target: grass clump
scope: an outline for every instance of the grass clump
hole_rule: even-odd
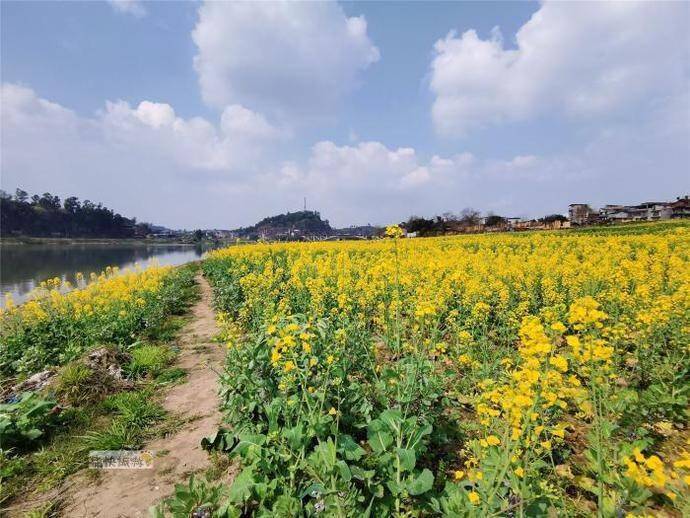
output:
[[[93,372],[90,368],[82,363],[75,362],[65,366],[60,372],[58,376],[55,388],[57,396],[68,403],[75,406],[80,405],[95,399],[94,386],[89,382]]]
[[[167,347],[155,345],[142,345],[132,350],[131,353],[132,358],[127,367],[129,372],[134,376],[144,376],[148,375],[155,377],[164,371],[172,359],[173,354]]]
[[[150,427],[165,417],[165,411],[152,397],[152,393],[148,390],[133,392],[122,392],[106,398],[103,405],[106,410],[114,412],[115,416],[110,424],[105,430],[92,432],[86,435],[86,443],[90,449],[101,450],[134,449],[140,447],[151,434]]]
[[[156,378],[156,382],[160,384],[170,384],[175,383],[182,380],[186,378],[187,372],[183,368],[177,367],[173,367],[163,370]]]

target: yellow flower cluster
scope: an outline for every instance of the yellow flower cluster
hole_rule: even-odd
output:
[[[551,450],[553,440],[563,440],[566,424],[555,421],[568,406],[568,402],[582,402],[586,397],[586,392],[577,376],[568,375],[568,359],[560,352],[555,350],[554,343],[556,337],[549,337],[538,317],[525,317],[519,331],[520,341],[518,349],[519,359],[516,369],[507,372],[508,376],[504,383],[496,384],[490,380],[485,380],[476,408],[480,421],[488,429],[509,426],[509,441],[521,441],[517,449],[530,447],[546,450]],[[481,445],[493,445],[495,435],[491,435],[480,441]]]
[[[464,498],[474,505],[489,505],[492,493],[484,494],[481,483],[498,479],[484,468],[485,460],[500,453],[508,458],[507,472],[522,480],[547,478],[536,476],[527,459],[570,458],[557,452],[575,447],[565,440],[569,432],[585,438],[616,392],[609,387],[615,383],[628,389],[620,393],[632,402],[649,383],[651,367],[663,361],[666,371],[687,372],[690,353],[690,226],[659,226],[638,232],[495,234],[400,240],[404,232],[397,226],[386,229],[386,236],[396,239],[367,242],[290,243],[232,247],[210,253],[209,260],[221,262],[243,294],[237,320],[243,329],[266,330],[271,365],[289,383],[291,378],[348,353],[341,339],[334,338],[324,350],[312,351],[311,326],[325,318],[329,325],[372,343],[371,361],[377,373],[386,372],[386,362],[411,353],[426,355],[446,378],[446,393],[473,411],[472,447],[461,443],[456,466],[465,461],[465,469],[448,473],[459,482],[471,480]],[[665,457],[652,455],[639,462],[635,455],[621,469],[621,476],[656,483],[672,475],[654,460]],[[299,315],[311,324],[293,323],[293,315]],[[608,418],[616,420],[623,411],[616,407]],[[660,413],[683,412],[669,406]],[[575,472],[590,468],[572,466]]]
[[[641,485],[654,488],[661,489],[665,486],[668,480],[665,470],[664,464],[658,456],[652,455],[646,458],[641,452],[639,448],[634,448],[633,458],[627,457],[623,458],[623,462],[626,468],[625,475]]]
[[[80,289],[72,289],[71,284],[55,279],[46,281],[30,300],[21,305],[8,305],[0,314],[0,357],[4,368],[27,372],[48,364],[60,362],[79,353],[81,348],[95,340],[118,341],[130,335],[133,329],[142,327],[146,322],[142,320],[146,308],[153,308],[157,303],[156,296],[173,267],[154,266],[143,270],[137,269],[122,272],[117,268],[109,268],[99,275],[92,274],[87,285],[79,275],[77,283],[85,286]]]

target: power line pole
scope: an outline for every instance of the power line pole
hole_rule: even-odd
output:
[[[304,211],[306,212],[307,209],[306,196],[304,198]]]

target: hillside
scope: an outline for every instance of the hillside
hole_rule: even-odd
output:
[[[235,231],[239,237],[250,239],[293,239],[303,237],[321,237],[331,235],[333,231],[328,221],[321,219],[320,213],[316,211],[299,211],[268,217],[263,219],[253,226],[241,228]]]

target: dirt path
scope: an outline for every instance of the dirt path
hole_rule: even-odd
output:
[[[224,355],[223,348],[210,340],[218,331],[211,306],[211,289],[206,280],[200,275],[196,278],[201,287],[202,298],[192,309],[193,319],[181,332],[178,342],[181,349],[177,365],[188,372],[185,383],[173,387],[166,393],[163,405],[167,410],[191,421],[187,423],[172,436],[156,440],[147,445],[146,449],[156,452],[169,452],[154,459],[153,469],[133,470],[104,470],[96,485],[87,485],[68,496],[62,507],[62,516],[111,518],[148,516],[148,508],[173,492],[175,483],[186,482],[190,474],[204,469],[209,466],[208,454],[199,447],[201,439],[215,431],[220,421],[217,394],[218,385],[216,371],[220,371]]]

